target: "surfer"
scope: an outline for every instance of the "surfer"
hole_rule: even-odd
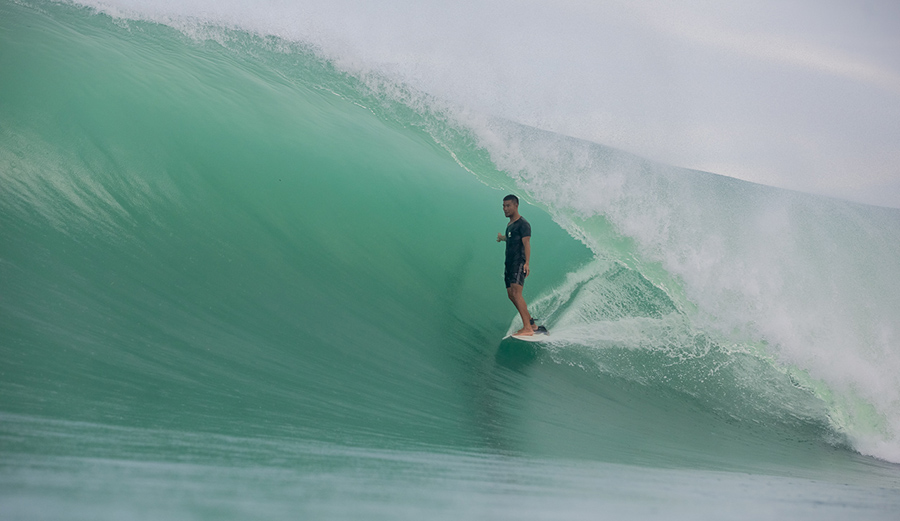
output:
[[[517,309],[523,321],[523,328],[513,335],[520,336],[531,336],[539,329],[530,315],[522,293],[525,279],[529,273],[531,226],[518,212],[519,201],[515,195],[510,194],[503,198],[503,210],[505,215],[509,220],[505,234],[498,233],[497,242],[506,241],[505,272],[504,276],[509,298]]]

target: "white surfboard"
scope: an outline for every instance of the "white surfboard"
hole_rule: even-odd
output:
[[[541,342],[549,340],[549,332],[536,332],[532,335],[528,336],[522,336],[511,334],[503,338],[504,340],[510,338],[523,341],[530,342]]]

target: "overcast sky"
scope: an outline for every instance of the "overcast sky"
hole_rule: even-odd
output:
[[[313,42],[347,67],[384,71],[428,92],[482,112],[628,150],[651,159],[776,186],[900,208],[900,2],[893,0],[790,0],[642,2],[631,0],[386,0],[382,1],[214,0],[82,0],[89,4],[122,7],[154,16],[177,14]]]

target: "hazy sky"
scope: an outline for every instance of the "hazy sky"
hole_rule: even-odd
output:
[[[387,0],[383,1],[213,0],[86,0],[82,3],[135,10],[151,16],[180,15],[313,42],[347,68],[384,72],[430,93],[476,110],[613,146],[674,165],[705,170],[766,184],[900,208],[900,2],[893,0],[757,0],[745,2],[690,0],[675,2],[528,0]]]

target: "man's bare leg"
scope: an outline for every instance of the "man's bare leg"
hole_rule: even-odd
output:
[[[516,284],[512,284],[507,288],[509,298],[519,312],[523,322],[523,328],[516,332],[515,335],[526,336],[532,335],[536,328],[531,325],[531,317],[528,311],[527,306],[522,294],[523,286]]]

